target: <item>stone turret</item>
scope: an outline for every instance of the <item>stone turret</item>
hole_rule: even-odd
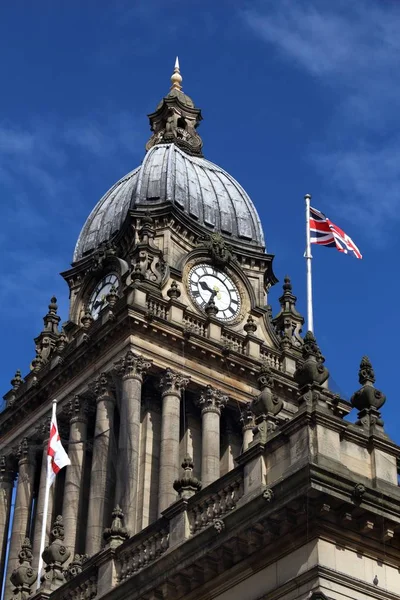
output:
[[[151,130],[153,134],[146,145],[146,150],[148,150],[157,144],[167,143],[172,142],[189,154],[197,156],[202,156],[202,141],[196,130],[202,118],[200,109],[195,108],[193,101],[182,90],[182,77],[180,73],[179,61],[177,57],[175,64],[174,71],[171,77],[172,86],[170,92],[162,99],[155,112],[149,115]]]

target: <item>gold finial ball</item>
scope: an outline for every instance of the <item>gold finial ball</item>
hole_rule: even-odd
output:
[[[181,84],[183,79],[180,73],[179,61],[177,56],[175,63],[174,70],[174,71],[171,77],[171,82],[172,84],[171,89],[183,90]]]

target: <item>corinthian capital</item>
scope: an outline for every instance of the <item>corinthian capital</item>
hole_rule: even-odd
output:
[[[127,379],[134,378],[142,382],[143,376],[146,372],[152,365],[152,361],[146,359],[139,355],[134,354],[130,349],[126,354],[124,358],[119,361],[115,365],[117,370],[123,379]]]
[[[14,481],[15,475],[15,460],[11,456],[1,455],[0,458],[0,483],[6,482],[11,483]]]
[[[115,387],[110,373],[102,372],[89,386],[91,393],[95,396],[96,400],[100,400],[103,398],[107,398],[114,399]]]
[[[165,372],[161,380],[162,396],[169,395],[176,395],[180,396],[182,390],[189,384],[190,378],[186,377],[181,374],[174,371],[168,368]]]
[[[200,396],[199,403],[202,413],[203,414],[207,412],[213,412],[220,415],[222,408],[226,405],[228,400],[228,396],[223,394],[221,391],[216,389],[211,386],[207,386]]]
[[[70,399],[68,407],[68,411],[70,418],[71,422],[76,422],[80,421],[84,422],[87,421],[88,409],[88,403],[86,399],[79,395],[75,395],[74,397]]]
[[[34,453],[34,449],[32,443],[32,441],[25,437],[19,442],[17,450],[17,456],[20,465],[23,461],[30,462],[34,462],[35,457]]]

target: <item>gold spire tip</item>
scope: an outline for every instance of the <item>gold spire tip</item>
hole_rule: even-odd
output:
[[[183,79],[180,72],[179,59],[180,58],[176,57],[175,65],[174,67],[174,71],[171,77],[171,84],[172,82],[171,90],[174,89],[181,91],[182,89],[181,82],[182,84],[182,79]]]

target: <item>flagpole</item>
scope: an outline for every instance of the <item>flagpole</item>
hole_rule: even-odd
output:
[[[44,506],[42,520],[42,526],[40,548],[39,555],[38,572],[36,586],[36,590],[38,590],[40,586],[40,581],[41,573],[43,566],[43,560],[42,556],[45,546],[46,531],[47,523],[48,509],[50,489],[51,485],[50,476],[51,456],[47,455],[47,461],[46,480],[45,493]],[[52,417],[50,427],[50,429],[56,415],[57,400],[53,400],[52,409]],[[51,428],[49,434],[49,439],[50,435]]]
[[[312,290],[312,256],[311,252],[310,231],[310,205],[311,195],[307,193],[304,198],[306,207],[306,249],[305,253],[307,278],[307,330],[313,332],[314,332],[313,317]]]

